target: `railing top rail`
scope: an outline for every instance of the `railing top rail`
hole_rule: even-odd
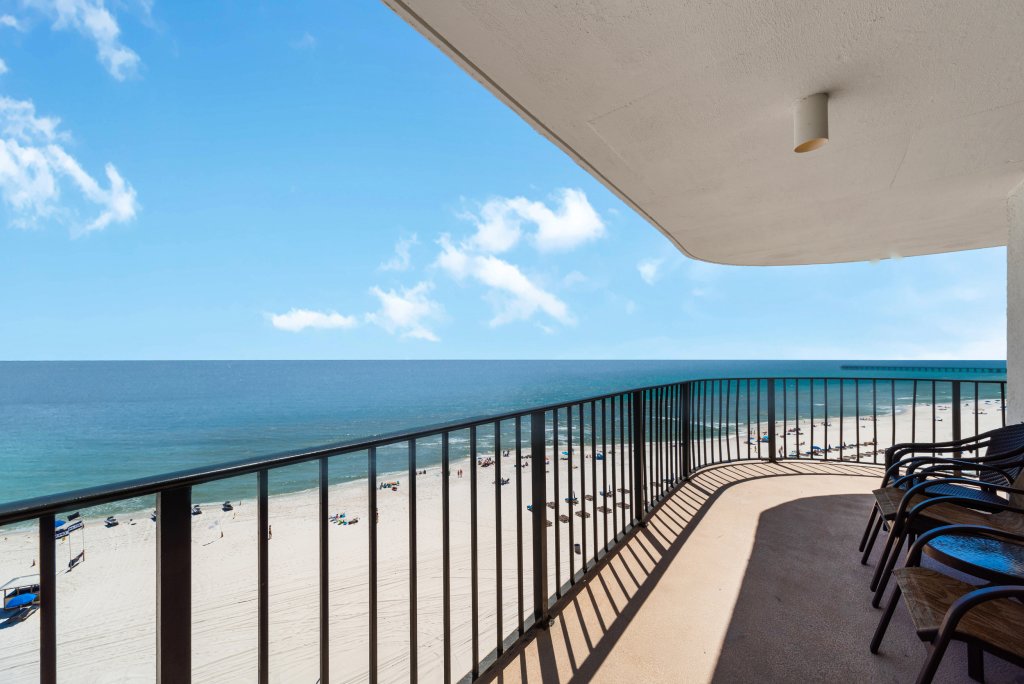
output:
[[[300,451],[291,451],[251,457],[239,460],[91,487],[0,504],[0,526],[27,521],[43,515],[154,494],[177,487],[192,486],[320,459],[377,448],[522,417],[532,413],[559,410],[636,392],[644,392],[703,381],[846,380],[864,380],[938,382],[961,382],[991,384],[1005,384],[1005,380],[987,380],[908,378],[852,378],[840,376],[783,376],[732,378],[723,376],[719,378],[694,378],[647,386],[631,388],[573,400],[553,403],[494,415],[476,417],[360,438]]]

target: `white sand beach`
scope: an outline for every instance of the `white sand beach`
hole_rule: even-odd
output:
[[[151,682],[155,667],[155,527],[148,510],[118,517],[120,525],[110,528],[84,510],[86,559],[69,572],[66,562],[81,549],[81,532],[58,543],[58,674],[62,680],[78,682]],[[234,511],[223,512],[219,504],[202,504],[203,513],[192,518],[193,681],[199,682],[252,682],[256,673],[257,585],[255,500],[234,501]],[[317,500],[314,490],[270,497],[270,661],[272,682],[317,681],[318,672]],[[372,518],[365,481],[330,487],[330,511],[359,519],[357,525],[330,525],[331,680],[341,682],[365,681],[367,668],[368,532]],[[497,592],[501,591],[501,636],[511,634],[518,620],[516,470],[514,454],[477,471],[477,517],[480,656],[493,651],[499,634]],[[405,681],[408,676],[409,622],[409,474],[389,472],[377,481],[399,480],[399,488],[378,490],[378,581],[379,668],[381,681]],[[424,681],[440,681],[442,659],[442,491],[440,466],[429,466],[416,479],[419,673]],[[548,519],[567,514],[571,521],[549,526],[549,556],[553,576],[557,528],[562,582],[582,557],[571,553],[570,528],[575,542],[582,542],[586,526],[586,554],[593,555],[595,517],[584,519],[571,513],[605,504],[604,497],[587,501],[586,496],[605,490],[603,471],[608,468],[609,489],[622,488],[621,465],[614,457],[595,461],[588,447],[583,463],[552,459],[547,477],[549,496],[559,503]],[[456,679],[471,667],[471,462],[462,458],[451,463],[450,490],[452,671]],[[13,683],[37,681],[38,614],[19,624],[0,624],[0,680]],[[37,571],[32,564],[39,558],[35,530],[0,530],[0,582]],[[522,535],[526,613],[531,605],[529,482],[532,460],[524,459]],[[798,434],[788,434],[789,451],[808,452],[813,444],[826,445],[819,417],[812,444],[809,419],[801,419]],[[599,544],[605,544],[604,517],[610,541],[625,515],[622,507],[597,514]],[[918,405],[916,435],[920,441],[931,441],[931,406]],[[950,437],[953,408],[936,404],[937,440]],[[997,403],[983,404],[978,419],[982,432],[1001,424]],[[908,441],[911,434],[910,412],[896,415],[896,441]],[[892,443],[889,416],[878,418],[878,450]],[[961,406],[964,434],[974,433],[973,404]],[[844,442],[855,443],[857,418],[843,421]],[[872,421],[860,420],[861,444],[874,438]],[[828,443],[839,445],[838,419],[830,420]],[[829,453],[829,458],[855,459],[855,448]],[[573,508],[563,500],[574,491],[582,504]],[[502,539],[498,546],[496,518],[500,509]],[[862,460],[869,461],[873,446],[862,446]],[[737,436],[744,457],[747,435]],[[494,485],[499,470],[508,485]],[[781,421],[777,426],[778,446],[783,445]],[[560,492],[553,493],[556,465]],[[733,434],[730,452],[734,454],[737,437]]]

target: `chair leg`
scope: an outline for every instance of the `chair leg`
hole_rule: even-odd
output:
[[[917,684],[930,684],[936,673],[950,641],[950,634],[940,632],[935,641],[929,648],[929,653],[926,661],[917,679]]]
[[[879,515],[873,526],[871,533],[863,550],[861,561],[861,565],[867,565],[872,550],[875,544],[878,535],[884,523],[883,516]]]
[[[887,562],[890,556],[898,538],[901,536],[902,530],[895,522],[890,523],[886,544],[877,562],[875,571],[872,578],[870,586],[870,591],[875,591],[882,576],[883,569]]]
[[[870,650],[872,654],[877,654],[882,640],[901,596],[901,588],[897,585],[894,590],[887,606],[880,620],[870,644]]]
[[[858,548],[859,551],[864,551],[871,530],[876,518],[878,510],[876,505],[873,505],[869,519]]]
[[[881,577],[872,601],[872,605],[875,609],[879,607],[887,584],[898,560],[905,539],[905,535],[900,535],[896,541],[895,545],[887,559],[883,573]]]
[[[978,682],[984,682],[984,657],[983,650],[979,645],[970,642],[967,644],[968,662],[968,674],[971,679]]]

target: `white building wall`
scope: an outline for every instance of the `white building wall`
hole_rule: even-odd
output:
[[[1008,224],[1009,229],[1007,255],[1007,321],[1008,409],[1007,422],[1017,423],[1024,421],[1024,183],[1020,183],[1010,195],[1008,201]]]

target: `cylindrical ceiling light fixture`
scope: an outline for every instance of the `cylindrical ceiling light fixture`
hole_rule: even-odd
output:
[[[794,117],[794,152],[801,153],[812,151],[821,147],[827,143],[829,138],[828,123],[828,93],[818,93],[800,100],[796,105]]]

